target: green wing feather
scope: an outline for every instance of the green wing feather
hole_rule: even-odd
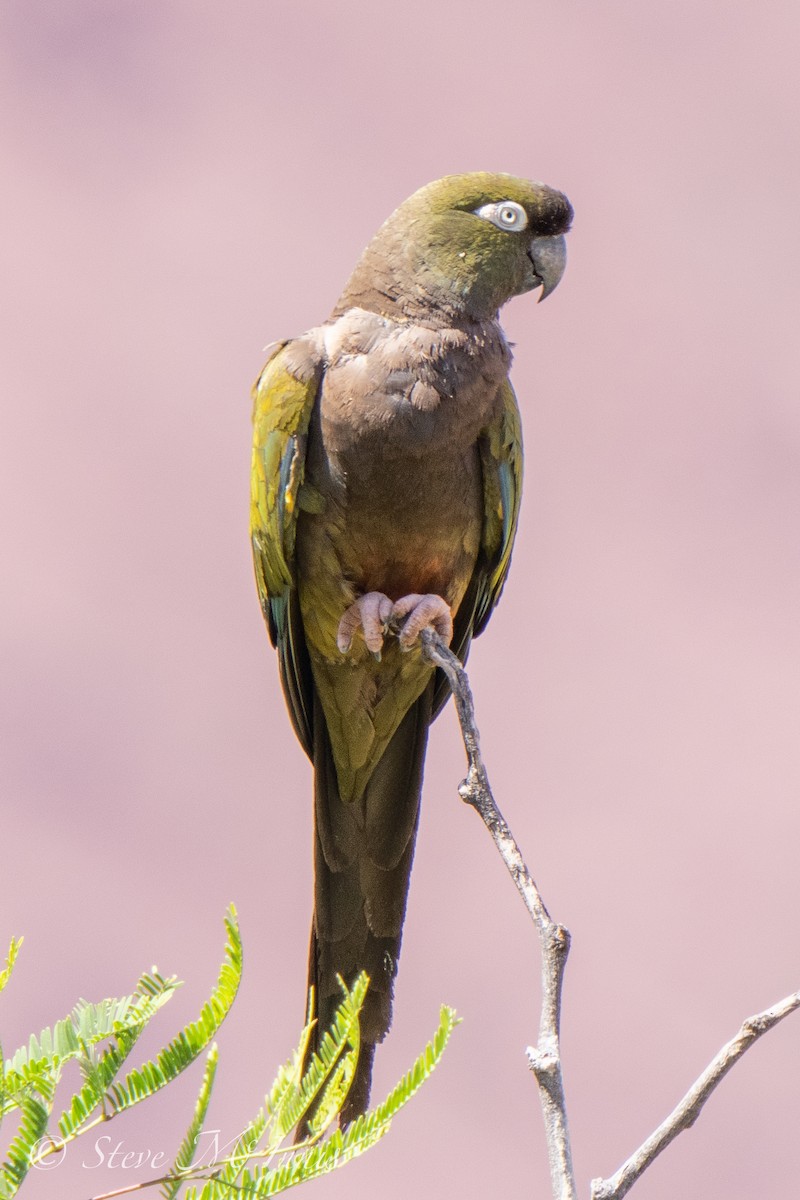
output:
[[[479,443],[484,490],[484,520],[479,558],[469,586],[454,618],[454,632],[451,648],[462,662],[466,662],[472,638],[483,631],[501,594],[509,568],[517,526],[521,499],[523,466],[521,419],[515,395],[509,380],[502,385],[502,408],[499,418],[484,431]],[[438,715],[450,696],[449,686],[442,672],[437,672],[432,716]]]
[[[253,422],[254,428],[251,485],[251,534],[256,580],[262,608],[273,644],[277,647],[283,685],[295,729],[306,751],[310,754],[312,711],[310,670],[294,580],[295,542],[300,493],[304,479],[307,432],[321,377],[321,363],[315,371],[292,372],[288,358],[289,341],[277,345],[253,388]]]
[[[512,385],[507,379],[502,390],[503,407],[501,418],[487,430],[480,444],[484,486],[485,515],[482,542],[483,560],[478,569],[479,584],[472,636],[478,636],[483,630],[501,594],[508,572],[518,521],[521,500],[523,465],[521,419]]]

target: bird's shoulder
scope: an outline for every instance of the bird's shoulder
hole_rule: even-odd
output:
[[[322,360],[312,339],[302,337],[275,344],[253,388],[253,440],[250,521],[257,580],[264,610],[274,625],[276,616],[269,608],[282,601],[293,577],[294,543],[297,513],[304,477],[307,434],[322,372]]]
[[[507,374],[511,361],[511,352],[499,323],[493,320],[455,324],[432,318],[430,323],[397,320],[375,312],[355,307],[347,310],[306,335],[318,347],[322,348],[327,368],[344,365],[355,359],[368,357],[388,369],[414,368],[422,373],[440,371],[453,362],[463,365],[479,363],[485,368],[493,364],[501,375]]]

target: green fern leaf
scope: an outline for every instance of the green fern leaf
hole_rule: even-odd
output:
[[[287,1108],[297,1100],[304,1080],[303,1067],[307,1057],[309,1043],[315,1022],[311,1016],[312,1009],[310,1004],[309,1009],[310,1019],[302,1031],[299,1043],[289,1060],[280,1067],[275,1080],[265,1100],[265,1115],[270,1125],[270,1144],[276,1146],[280,1144],[294,1127],[287,1115]]]
[[[0,972],[0,993],[4,989],[10,979],[19,950],[23,942],[22,938],[16,939],[12,937],[10,944],[5,966]],[[2,1124],[3,1117],[6,1110],[6,1102],[7,1088],[5,1076],[5,1062],[2,1047],[0,1043],[0,1124]]]
[[[0,1199],[7,1200],[16,1195],[30,1167],[36,1146],[46,1134],[49,1117],[49,1107],[34,1096],[24,1098],[20,1105],[21,1114],[18,1130],[8,1149],[6,1161],[0,1167]]]
[[[348,989],[342,980],[343,998],[330,1029],[324,1034],[317,1051],[311,1058],[296,1097],[288,1097],[281,1117],[285,1134],[296,1128],[312,1107],[318,1096],[323,1095],[319,1108],[310,1124],[312,1134],[320,1136],[339,1110],[334,1106],[338,1097],[340,1109],[346,1095],[343,1083],[346,1076],[348,1088],[353,1075],[360,1042],[359,1018],[369,983],[367,974],[363,971],[354,982],[352,989]],[[327,1082],[331,1084],[330,1095],[323,1091]],[[337,1065],[342,1067],[337,1076]]]
[[[89,1091],[97,1093],[97,1104],[107,1083],[118,1071],[146,1024],[169,999],[179,983],[174,977],[167,980],[158,977],[160,989],[152,989],[152,976],[147,976],[148,986],[144,988],[142,979],[135,994],[121,999],[107,999],[95,1004],[80,1000],[69,1016],[30,1038],[27,1046],[19,1048],[6,1065],[2,1111],[18,1106],[21,1097],[34,1090],[50,1101],[60,1076],[64,1063],[77,1058],[89,1088],[83,1099],[88,1103]],[[108,1049],[98,1062],[91,1049],[99,1043],[113,1037],[118,1045]]]
[[[174,1200],[184,1181],[180,1176],[185,1174],[192,1166],[196,1152],[198,1140],[205,1120],[217,1067],[218,1050],[215,1042],[211,1047],[207,1056],[204,1074],[191,1122],[171,1168],[170,1174],[177,1177],[161,1186],[161,1191],[166,1200]]]
[[[215,1179],[207,1181],[200,1194],[203,1200],[240,1196],[244,1181],[239,1182],[250,1158],[257,1154],[261,1158],[271,1158],[301,1121],[322,1091],[328,1085],[341,1064],[343,1055],[352,1060],[351,1077],[359,1035],[358,1019],[368,985],[367,974],[361,973],[350,990],[342,982],[343,998],[330,1029],[322,1039],[318,1053],[313,1055],[303,1074],[303,1068],[314,1023],[311,1019],[304,1029],[295,1052],[279,1070],[263,1106],[237,1140],[222,1169],[215,1173]],[[325,1124],[330,1122],[339,1110],[334,1107],[334,1094],[331,1090],[330,1111]],[[198,1190],[194,1188],[187,1193],[186,1200],[198,1200]],[[345,1088],[336,1096],[340,1108],[346,1094]],[[259,1149],[265,1133],[269,1134],[265,1146]]]
[[[12,937],[6,961],[6,965],[0,972],[0,992],[4,989],[10,979],[19,950],[23,942],[23,938],[16,939]]]
[[[235,908],[231,905],[225,923],[228,935],[225,956],[216,986],[196,1021],[189,1024],[160,1052],[155,1060],[144,1063],[140,1068],[130,1071],[122,1082],[112,1082],[119,1068],[119,1051],[112,1048],[99,1060],[107,1079],[105,1093],[98,1097],[92,1083],[87,1085],[59,1120],[59,1127],[64,1138],[76,1137],[85,1118],[80,1116],[84,1112],[91,1112],[102,1100],[106,1116],[110,1118],[140,1102],[165,1086],[195,1060],[212,1040],[233,1003],[241,977],[242,965],[242,947]]]
[[[267,1163],[251,1169],[245,1168],[241,1156],[236,1159],[235,1170],[220,1170],[199,1189],[192,1186],[185,1200],[264,1200],[298,1184],[333,1170],[366,1151],[386,1134],[394,1116],[429,1076],[439,1061],[457,1020],[454,1010],[443,1006],[440,1015],[440,1023],[434,1037],[403,1078],[376,1109],[356,1119],[344,1132],[337,1130],[326,1141],[317,1141],[308,1149],[295,1152],[276,1168]],[[336,1045],[348,1027],[354,996],[349,992],[340,1008],[343,1020],[334,1023],[331,1044]],[[330,1042],[325,1055],[309,1068],[301,1086],[301,1092],[306,1093],[306,1080],[312,1070],[318,1080],[320,1066],[339,1062],[339,1054],[331,1055]],[[269,1155],[269,1150],[258,1153],[259,1159]],[[289,1070],[293,1058],[284,1070]],[[244,1148],[237,1144],[237,1152]],[[363,1001],[363,991],[358,1005]]]
[[[237,1139],[232,1152],[226,1156],[225,1164],[219,1174],[221,1185],[228,1194],[252,1155],[256,1153],[266,1130],[271,1129],[267,1152],[284,1140],[286,1133],[282,1116],[288,1099],[298,1094],[302,1073],[302,1067],[314,1022],[309,1022],[303,1030],[298,1047],[286,1063],[281,1066],[263,1106]],[[188,1194],[187,1200],[196,1197],[196,1188]]]
[[[439,1061],[457,1021],[455,1011],[443,1005],[440,1014],[440,1023],[434,1037],[403,1078],[376,1109],[357,1118],[344,1132],[338,1130],[329,1138],[294,1156],[278,1168],[262,1167],[243,1174],[238,1196],[253,1200],[262,1200],[288,1188],[328,1172],[366,1151],[386,1134],[393,1118],[430,1075]],[[204,1190],[199,1200],[222,1200],[224,1193],[206,1195]]]

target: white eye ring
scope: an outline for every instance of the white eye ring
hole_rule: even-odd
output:
[[[490,222],[500,229],[506,231],[517,232],[525,230],[528,225],[528,217],[524,208],[519,203],[509,200],[487,204],[474,211],[476,215]]]

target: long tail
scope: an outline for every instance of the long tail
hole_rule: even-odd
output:
[[[309,985],[315,988],[318,1021],[316,1029],[323,1033],[330,1025],[341,997],[337,974],[349,984],[362,969],[369,974],[370,984],[361,1018],[362,1043],[356,1075],[340,1118],[345,1124],[368,1107],[375,1045],[383,1040],[391,1024],[394,979],[396,975],[419,815],[419,804],[433,693],[433,680],[402,720],[359,800],[346,802],[340,797],[327,729],[318,700],[314,714],[315,826],[315,904],[309,954]]]

